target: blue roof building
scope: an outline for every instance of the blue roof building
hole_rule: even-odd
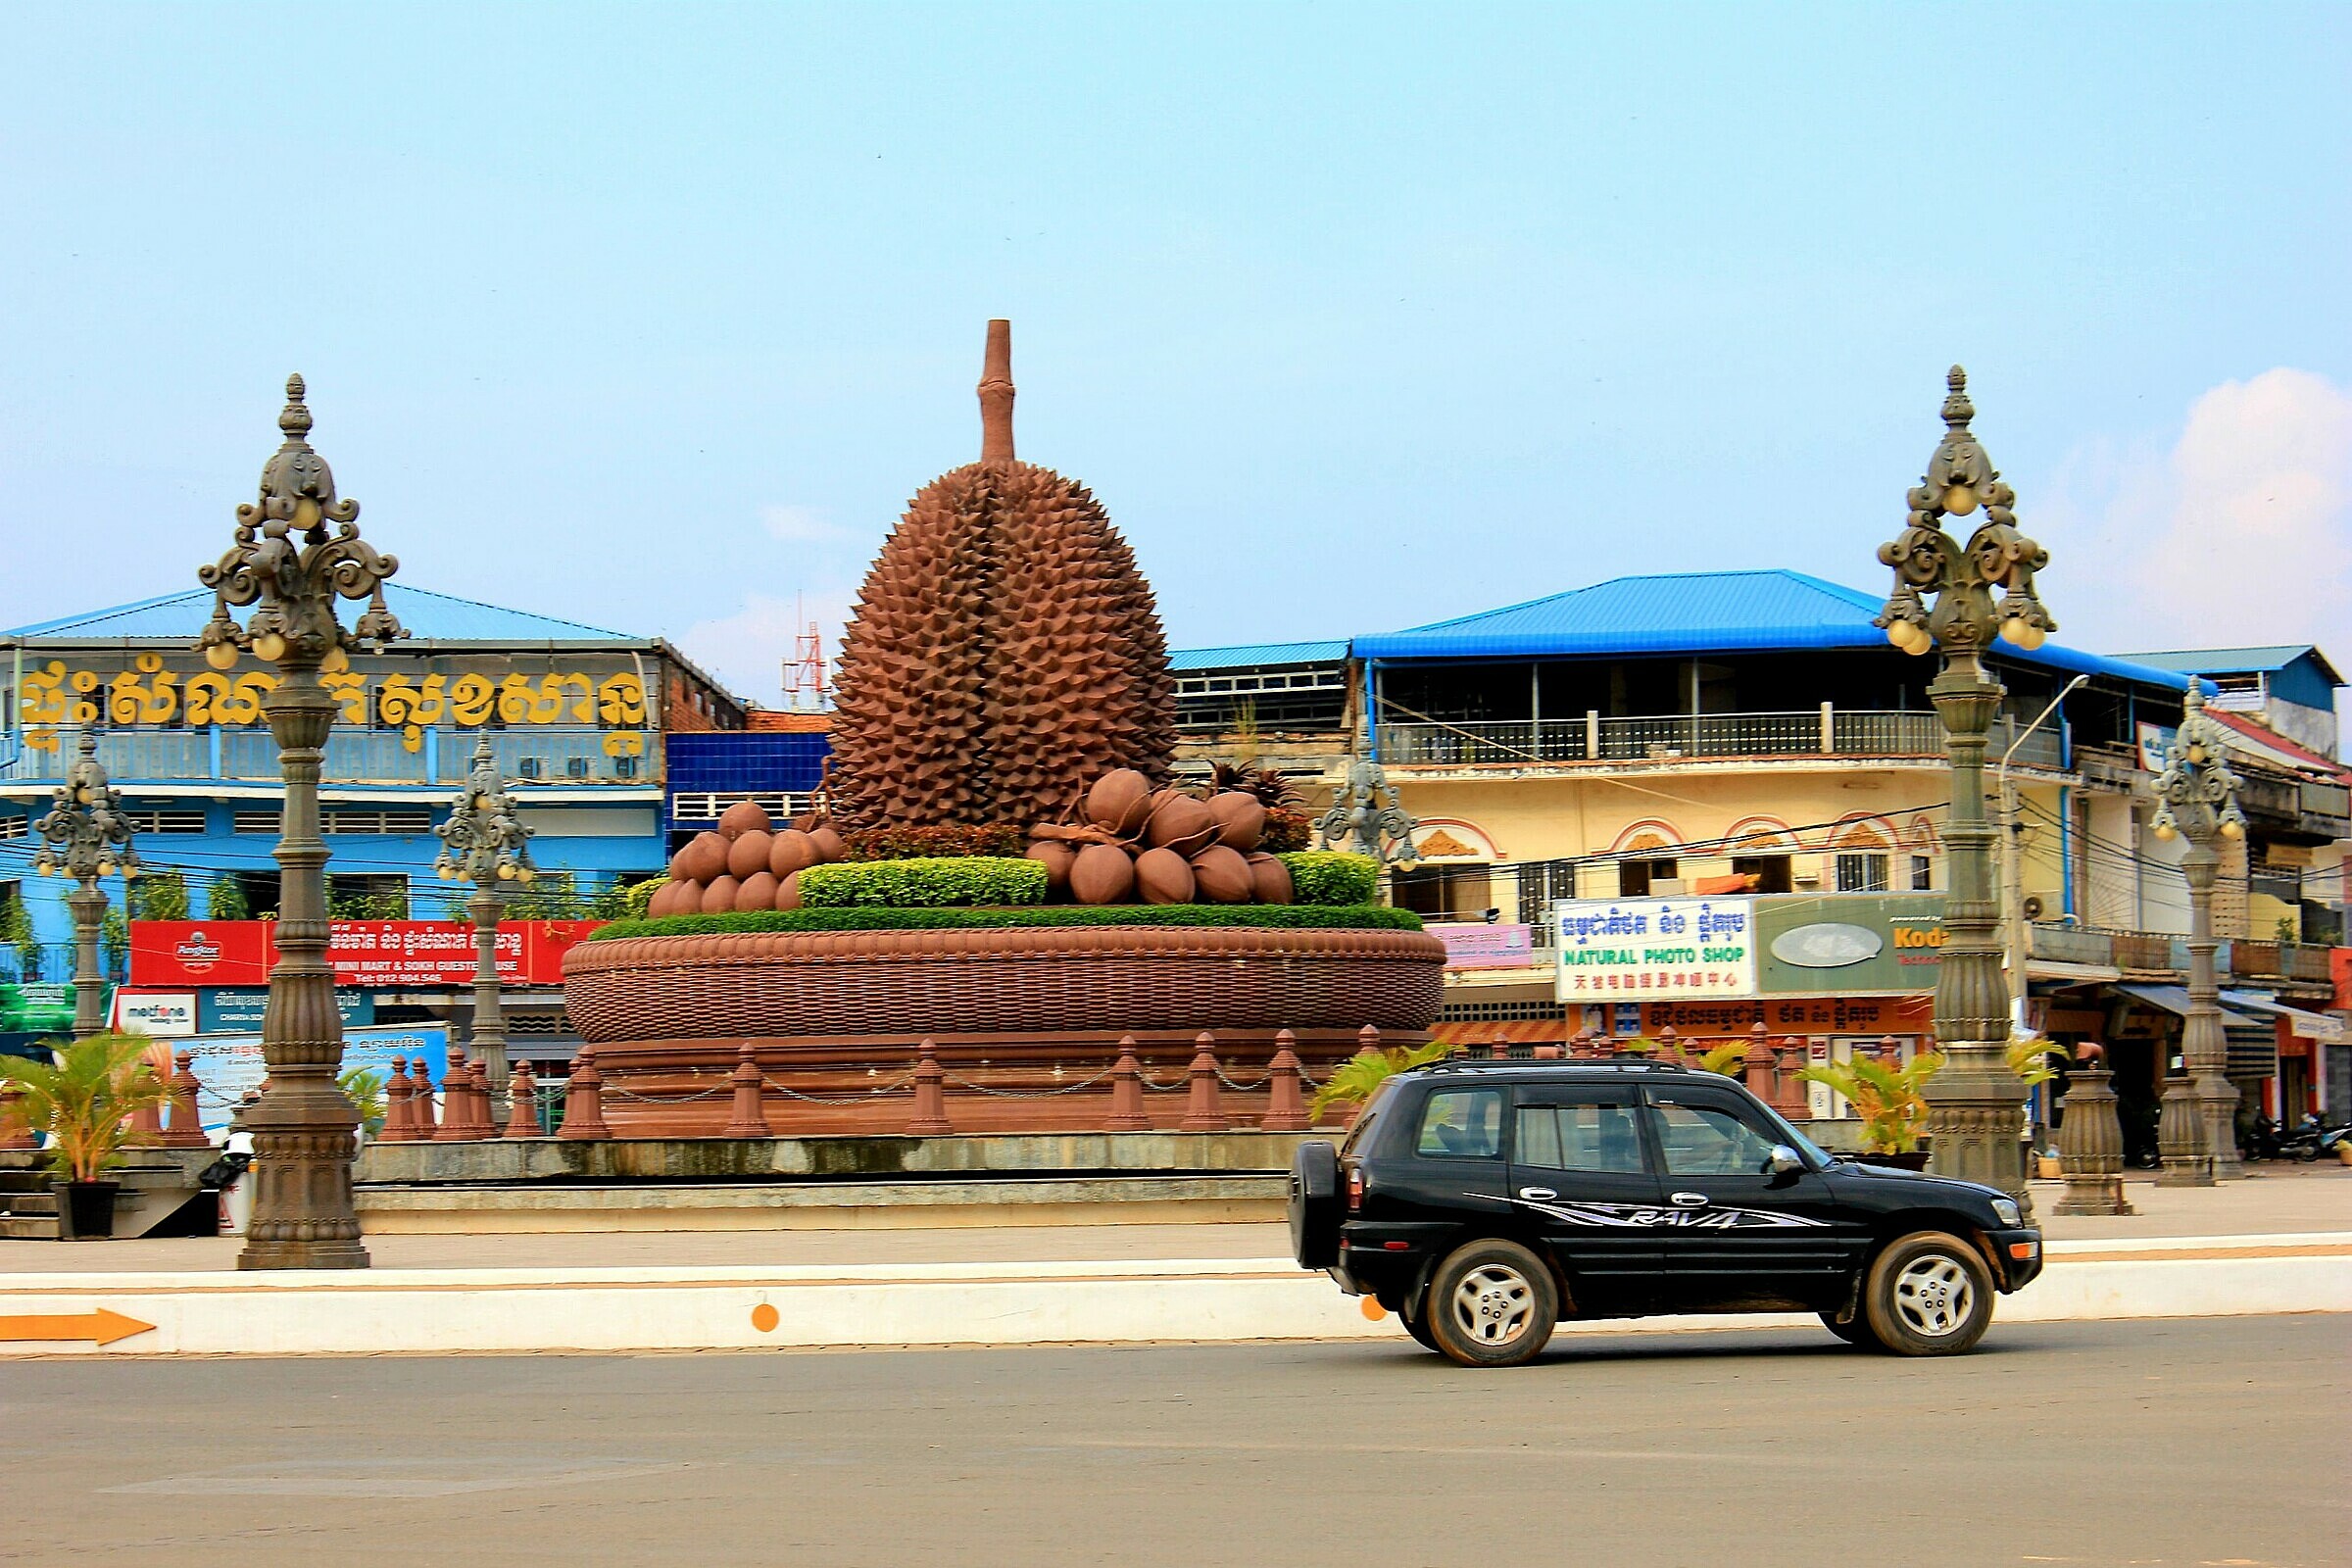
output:
[[[2339,741],[2335,692],[2347,683],[2320,649],[2312,645],[2276,646],[2158,652],[2125,656],[2134,662],[2158,668],[2205,677],[2217,691],[2210,706],[2252,713],[2274,730],[2328,758],[2337,757]]]
[[[433,835],[484,736],[519,803],[543,875],[531,894],[541,913],[583,912],[601,891],[661,870],[668,858],[670,745],[723,744],[746,727],[746,707],[662,640],[429,591],[394,580],[385,599],[411,635],[323,677],[344,705],[326,750],[320,796],[333,909],[352,917],[447,918],[457,894],[430,870],[440,843]],[[71,965],[64,881],[29,876],[33,821],[47,807],[86,729],[99,735],[99,758],[126,802],[141,858],[150,870],[182,872],[192,917],[216,920],[241,906],[256,916],[274,909],[281,779],[265,710],[273,671],[249,658],[226,672],[210,669],[192,649],[215,605],[210,592],[193,590],[30,623],[0,634],[0,900],[20,899],[33,929],[24,953],[0,948],[0,978],[61,979]],[[381,1004],[413,1010],[387,1021],[421,1021],[456,999],[411,996]],[[557,999],[515,997],[523,1037]]]

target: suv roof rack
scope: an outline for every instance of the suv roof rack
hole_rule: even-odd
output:
[[[1669,1074],[1687,1074],[1701,1070],[1677,1063],[1658,1061],[1639,1054],[1621,1054],[1599,1058],[1544,1058],[1449,1056],[1424,1064],[1416,1070],[1429,1072],[1477,1071],[1502,1068],[1584,1068],[1602,1067]]]

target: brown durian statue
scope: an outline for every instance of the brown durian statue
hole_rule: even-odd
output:
[[[1163,780],[1174,746],[1174,687],[1152,593],[1100,503],[1080,483],[1014,458],[1008,321],[991,320],[979,396],[984,419],[982,460],[940,475],[915,496],[868,573],[837,662],[830,804],[836,815],[856,827],[1017,822],[1112,769],[1131,768]]]

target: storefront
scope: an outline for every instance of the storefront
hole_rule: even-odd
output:
[[[1562,902],[1554,909],[1561,950],[1555,992],[1564,1008],[1558,1038],[1592,1035],[1666,1039],[1696,1054],[1727,1040],[1748,1038],[1759,1023],[1774,1038],[1799,1037],[1816,1064],[1849,1059],[1857,1049],[1882,1050],[1888,1040],[1903,1060],[1932,1044],[1934,996],[1944,939],[1940,894],[1842,894]],[[1825,1085],[1807,1088],[1816,1118],[1841,1118],[1847,1108]]]

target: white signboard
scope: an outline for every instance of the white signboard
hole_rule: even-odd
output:
[[[209,1134],[223,1131],[231,1111],[247,1092],[258,1089],[266,1073],[261,1035],[201,1035],[189,1041],[192,1068],[200,1083],[198,1102],[200,1123]],[[386,1076],[392,1056],[399,1055],[423,1063],[434,1086],[441,1084],[448,1060],[448,1027],[437,1023],[429,1025],[358,1027],[344,1030],[343,1069],[359,1067]]]
[[[118,990],[116,995],[114,1028],[122,1031],[135,1032],[158,1038],[174,1038],[192,1036],[197,1030],[197,998],[195,993],[136,993]]]
[[[1562,901],[1555,906],[1559,961],[1556,996],[1565,1003],[1742,999],[1757,996],[1754,899],[1742,897]]]

